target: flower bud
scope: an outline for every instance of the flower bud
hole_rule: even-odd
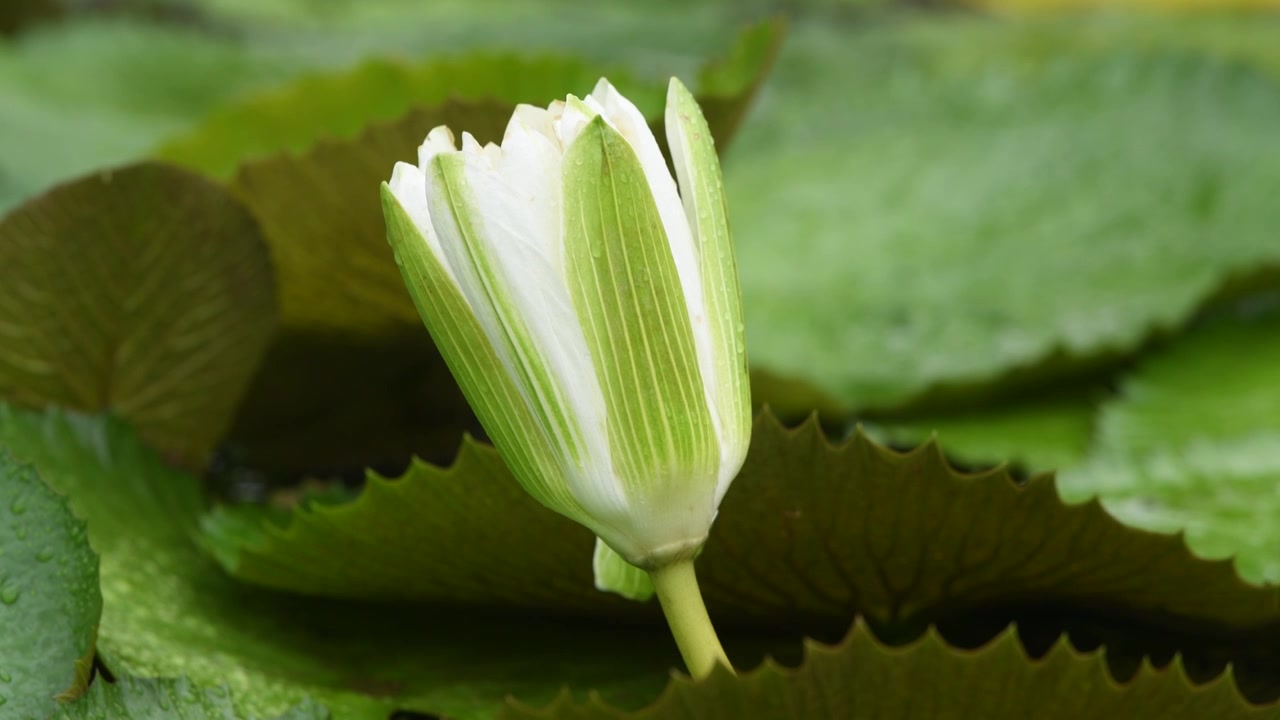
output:
[[[500,145],[482,145],[463,132],[460,150],[450,129],[439,126],[427,135],[416,166],[399,162],[382,192],[388,235],[415,303],[438,347],[486,431],[522,486],[544,505],[588,527],[610,549],[638,568],[653,569],[693,556],[706,539],[722,497],[742,465],[750,437],[750,405],[739,288],[718,161],[706,122],[691,94],[673,78],[667,98],[666,130],[679,188],[645,120],[637,108],[602,78],[590,97],[516,108]]]

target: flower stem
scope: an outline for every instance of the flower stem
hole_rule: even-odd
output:
[[[656,592],[674,638],[689,671],[694,678],[703,678],[710,674],[717,664],[721,664],[732,672],[732,668],[726,656],[708,615],[696,578],[692,559],[687,559],[657,569],[650,572]]]

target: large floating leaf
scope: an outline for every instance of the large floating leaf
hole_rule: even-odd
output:
[[[1252,579],[1280,580],[1280,394],[1280,313],[1268,316],[1216,322],[1181,336],[1162,352],[1153,355],[1122,383],[1119,397],[1103,406],[1098,424],[1098,440],[1090,457],[1063,475],[1063,491],[1073,498],[1099,493],[1110,510],[1131,523],[1160,530],[1184,530],[1192,549],[1212,557],[1234,557],[1243,574]]]
[[[92,411],[109,410],[131,420],[156,448],[199,462],[227,429],[243,389],[257,366],[273,327],[275,308],[269,259],[257,227],[245,209],[222,188],[187,172],[156,164],[142,164],[96,174],[58,188],[19,207],[0,222],[0,398],[36,407],[52,404]]]
[[[1175,328],[1230,282],[1280,259],[1274,232],[1280,212],[1266,189],[1280,184],[1280,147],[1270,140],[1280,119],[1280,80],[1262,70],[1188,53],[1105,50],[1046,53],[1024,25],[934,22],[934,31],[831,28],[799,23],[778,64],[777,81],[742,136],[726,178],[737,240],[752,359],[757,368],[811,382],[847,406],[885,408],[912,402],[950,403],[997,390],[1012,371],[1019,384],[1093,368],[1139,347],[1161,329]]]
[[[1046,476],[1016,485],[1002,469],[969,476],[951,471],[934,445],[899,456],[860,436],[833,448],[814,423],[789,432],[767,415],[758,419],[746,466],[727,495],[698,568],[713,617],[741,627],[774,628],[802,622],[828,626],[859,613],[896,635],[909,635],[933,621],[968,627],[980,617],[1015,617],[1048,606],[1068,625],[1081,620],[1129,633],[1137,616],[1163,646],[1205,650],[1208,666],[1230,657],[1255,659],[1266,655],[1265,645],[1280,623],[1280,590],[1246,586],[1227,563],[1197,560],[1178,538],[1128,529],[1107,516],[1096,503],[1066,507]],[[542,508],[524,495],[492,449],[469,443],[448,471],[417,463],[397,481],[372,477],[358,500],[344,505],[313,504],[296,512],[288,524],[245,522],[232,507],[218,510],[206,522],[208,541],[234,574],[251,582],[308,594],[542,608],[618,617],[654,611],[593,590],[590,572],[591,536],[586,530]],[[1254,664],[1247,673],[1260,698],[1275,691],[1275,668]]]
[[[1226,318],[1209,322],[1174,339],[1139,365],[1122,383],[1118,399],[1103,406],[1098,423],[1099,443],[1106,450],[1143,454],[1155,450],[1257,437],[1280,438],[1280,311],[1250,317]]]
[[[1015,719],[1072,720],[1084,717],[1108,720],[1150,718],[1195,720],[1280,717],[1280,708],[1251,706],[1242,699],[1226,675],[1205,686],[1193,686],[1180,665],[1157,671],[1145,665],[1134,679],[1121,686],[1112,679],[1100,651],[1081,655],[1061,640],[1044,657],[1031,662],[1013,631],[1007,631],[978,651],[960,651],[950,647],[934,632],[903,648],[886,647],[860,623],[839,646],[808,645],[805,665],[793,670],[771,663],[736,678],[723,670],[700,682],[676,679],[656,703],[636,713],[622,712],[598,700],[582,704],[566,696],[540,711],[514,703],[503,711],[502,720],[746,720],[782,718],[825,718],[919,720]]]
[[[103,611],[99,635],[99,657],[116,676],[186,676],[195,687],[226,685],[236,710],[250,716],[279,714],[311,695],[342,720],[384,720],[398,707],[465,720],[492,717],[508,694],[538,704],[549,702],[562,686],[598,690],[612,701],[635,708],[656,696],[678,655],[668,635],[651,627],[606,626],[586,621],[420,605],[406,608],[314,601],[247,588],[229,578],[189,540],[202,499],[197,479],[167,467],[120,422],[53,411],[39,415],[0,405],[0,444],[36,465],[51,485],[68,494],[77,513],[87,518],[91,542],[101,555]]]
[[[257,720],[262,716],[245,714],[236,709],[229,691],[221,687],[196,687],[188,679],[142,679],[126,677],[115,682],[97,681],[85,697],[51,715],[47,720]],[[325,708],[313,702],[305,702],[274,718],[277,720],[328,720],[331,716]]]
[[[31,466],[17,464],[0,443],[0,704],[6,717],[40,719],[55,709],[58,700],[71,700],[83,693],[89,678],[102,599],[98,585],[98,559],[88,545],[84,523],[72,515],[66,499],[50,490]]]
[[[399,472],[414,452],[441,461],[453,452],[463,429],[478,431],[468,408],[435,350],[408,295],[387,241],[377,189],[397,161],[415,161],[417,147],[432,127],[442,124],[472,132],[481,142],[500,139],[515,101],[545,103],[568,92],[586,93],[597,75],[582,64],[560,61],[519,61],[472,59],[482,76],[494,75],[487,87],[505,94],[501,99],[456,101],[414,110],[393,123],[373,124],[356,138],[321,142],[304,155],[281,154],[242,165],[230,183],[260,218],[273,254],[280,288],[282,329],[242,409],[233,435],[253,467],[297,473],[359,469],[371,465]],[[708,67],[705,83],[715,92],[705,97],[715,133],[731,133],[769,63],[780,32],[777,27],[766,25],[747,30],[728,61]],[[401,67],[371,66],[355,75],[391,73],[385,83],[397,88],[387,107],[407,104],[418,96],[433,98],[456,87],[467,66],[461,63],[433,65],[414,74]],[[307,107],[329,86],[349,82],[339,77],[299,88],[288,96]],[[649,89],[650,108],[661,110],[662,91]],[[303,124],[318,131],[322,123]]]

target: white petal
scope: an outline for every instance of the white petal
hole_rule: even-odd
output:
[[[565,451],[564,479],[579,502],[593,518],[624,516],[628,501],[612,471],[603,395],[566,283],[560,230],[562,201],[561,154],[552,142],[540,134],[515,131],[496,165],[475,146],[471,153],[465,135],[463,176],[467,192],[467,213],[504,288],[540,354],[538,360],[551,375],[569,415],[575,419],[581,433],[583,465],[573,468]],[[444,250],[457,262],[470,262],[461,239],[442,238]],[[479,312],[486,330],[498,345],[500,329],[495,312]],[[473,303],[488,301],[479,283],[463,283]],[[527,403],[545,403],[530,387],[521,385]]]
[[[592,119],[600,113],[598,109],[570,94],[563,103],[560,116],[553,121],[553,126],[562,148],[568,148]]]
[[[532,129],[514,117],[507,129],[503,145],[503,152],[496,168],[511,196],[511,201],[522,206],[532,226],[525,240],[530,243],[542,262],[550,265],[559,284],[564,285],[565,266],[561,228],[561,198],[562,192],[561,171],[562,155],[556,139],[536,129]]]
[[[554,113],[550,110],[529,105],[522,104],[517,106],[505,132],[503,142],[504,148],[508,145],[514,132],[533,133],[540,134],[558,147],[558,142],[553,125],[553,120],[559,116],[558,112]]]
[[[419,168],[399,161],[394,167],[392,176],[388,184],[391,191],[413,222],[437,259],[441,262],[451,278],[457,284],[457,278],[441,247],[439,239],[431,221],[426,198],[426,177]]]
[[[442,152],[451,152],[457,150],[453,133],[447,126],[437,126],[431,130],[418,150],[419,163],[418,167],[422,173],[426,173],[430,162],[436,155]]]

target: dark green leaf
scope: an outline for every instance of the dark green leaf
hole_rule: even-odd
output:
[[[1094,504],[1064,506],[1051,479],[1043,476],[1016,485],[1002,469],[966,476],[949,469],[935,445],[898,456],[859,436],[833,448],[814,423],[789,432],[767,415],[758,418],[747,464],[726,497],[699,566],[705,596],[716,621],[763,629],[796,625],[828,627],[858,613],[900,637],[935,622],[966,628],[1032,613],[1071,625],[1084,621],[1105,633],[1146,634],[1161,646],[1205,653],[1206,668],[1229,658],[1262,658],[1280,619],[1280,589],[1246,586],[1227,563],[1196,560],[1179,538],[1125,528]],[[654,605],[636,605],[593,590],[590,563],[592,539],[588,531],[542,508],[523,493],[492,449],[469,442],[448,471],[418,463],[396,481],[372,477],[360,497],[350,504],[313,506],[297,511],[288,527],[264,526],[242,535],[233,520],[237,509],[221,508],[206,525],[234,574],[251,582],[308,594],[545,609],[611,617],[654,616]],[[1253,664],[1244,669],[1260,696],[1279,694],[1276,666]]]
[[[31,200],[0,221],[0,398],[31,406],[58,405],[90,411],[110,410],[132,421],[155,447],[187,461],[201,462],[229,425],[242,391],[256,367],[274,326],[275,303],[269,258],[256,225],[245,209],[220,187],[187,172],[156,164],[140,164],[87,177]]]
[[[583,704],[565,696],[541,711],[514,703],[504,710],[502,720],[750,720],[769,718],[823,718],[919,720],[1026,719],[1048,720],[1160,718],[1164,720],[1188,720],[1280,717],[1280,707],[1252,707],[1242,700],[1227,675],[1199,688],[1189,681],[1180,663],[1160,671],[1145,665],[1134,679],[1121,686],[1110,677],[1102,652],[1080,654],[1063,639],[1044,658],[1031,662],[1013,630],[1007,631],[978,651],[961,651],[951,647],[933,632],[904,648],[886,647],[860,623],[838,647],[808,644],[805,665],[793,670],[771,663],[737,678],[721,670],[699,683],[676,678],[656,703],[636,713],[621,712],[596,699]]]

